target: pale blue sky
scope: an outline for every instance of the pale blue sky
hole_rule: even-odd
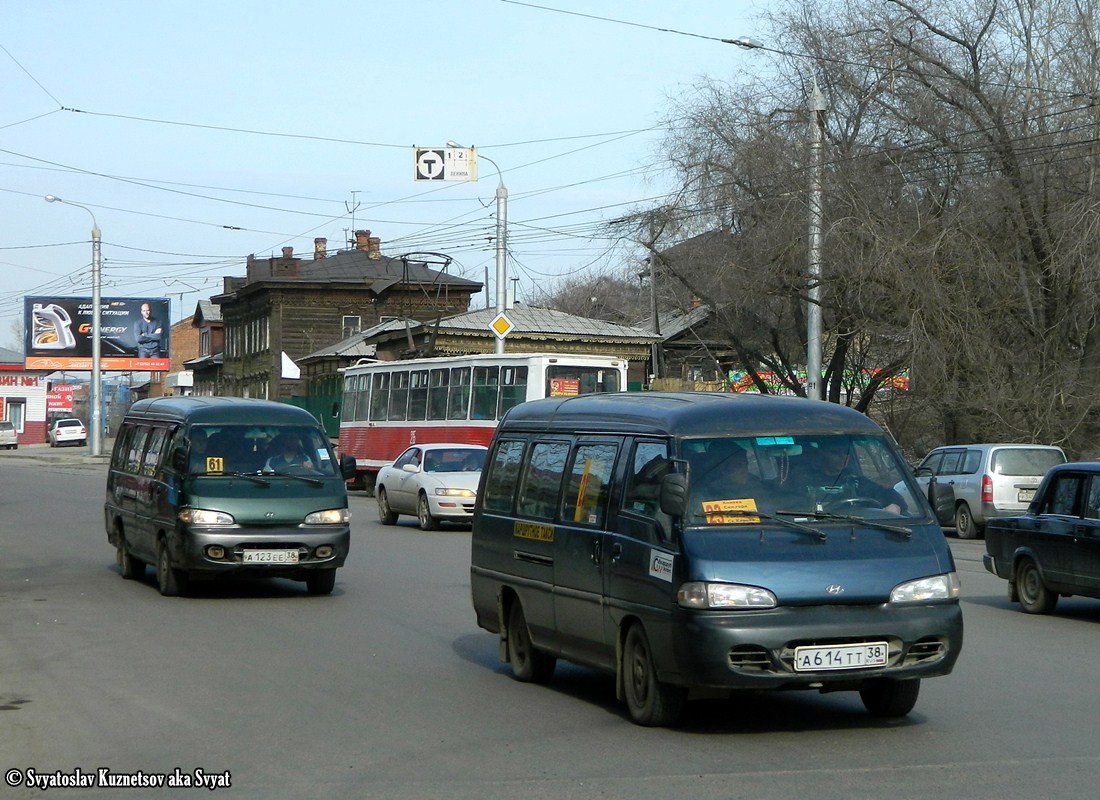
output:
[[[285,245],[308,258],[315,237],[328,237],[330,253],[343,246],[353,227],[370,229],[388,256],[426,249],[453,255],[455,272],[477,280],[492,279],[495,169],[483,160],[477,184],[414,182],[413,146],[443,146],[449,139],[473,146],[501,167],[508,194],[510,277],[519,277],[519,300],[559,275],[602,271],[623,262],[632,252],[593,238],[600,225],[670,188],[652,169],[661,132],[654,127],[673,96],[686,92],[702,75],[731,80],[761,56],[715,40],[760,33],[755,14],[768,0],[548,0],[529,5],[501,0],[260,2],[256,0],[200,0],[171,4],[135,0],[39,1],[4,4],[0,17],[0,72],[4,100],[0,112],[0,345],[19,348],[11,330],[26,295],[90,295],[90,216],[82,209],[44,202],[46,193],[89,207],[103,232],[103,296],[171,298],[173,323],[193,312],[197,300],[219,293],[224,275],[243,275],[246,255],[276,256]]]

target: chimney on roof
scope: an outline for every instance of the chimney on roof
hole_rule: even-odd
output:
[[[277,259],[273,258],[268,260],[266,267],[267,276],[260,275],[259,264],[257,270],[255,278],[250,275],[250,279],[260,279],[267,277],[277,278],[284,277],[299,277],[301,259],[294,257],[293,247],[285,245],[282,249],[282,257]]]
[[[381,260],[380,243],[380,237],[372,237],[369,230],[359,230],[355,232],[355,250],[367,252],[367,257],[372,260]]]
[[[701,303],[701,299],[698,296],[694,295],[691,298],[691,308],[695,309],[700,307]]]
[[[327,257],[327,238],[319,237],[314,239],[314,260],[321,260]]]

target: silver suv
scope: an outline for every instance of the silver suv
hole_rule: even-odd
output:
[[[941,524],[948,527],[953,524],[959,538],[972,539],[982,534],[986,521],[992,517],[1015,516],[1025,512],[1042,478],[1050,467],[1066,462],[1066,456],[1060,447],[1034,444],[987,443],[939,447],[929,452],[916,469],[916,477],[937,510]],[[941,498],[948,489],[953,495],[953,502],[948,504]],[[929,484],[935,487],[929,492]]]
[[[0,448],[9,449],[18,449],[18,433],[13,422],[5,420],[0,422]]]

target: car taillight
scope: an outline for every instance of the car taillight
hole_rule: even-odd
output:
[[[993,486],[991,477],[988,475],[983,475],[981,486],[981,501],[984,503],[989,503],[993,502]]]

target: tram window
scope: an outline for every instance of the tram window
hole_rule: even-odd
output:
[[[447,418],[451,420],[468,419],[471,384],[471,371],[469,367],[451,368]]]
[[[513,367],[501,367],[501,372],[498,419],[504,416],[505,412],[526,400],[528,370],[527,366]]]
[[[426,418],[428,399],[428,370],[418,370],[410,373],[409,397],[408,406],[408,420],[422,420]]]
[[[409,373],[404,371],[392,372],[391,381],[388,419],[399,421],[406,419],[409,390]]]
[[[386,372],[379,372],[374,375],[370,403],[370,419],[375,420],[386,420],[388,415],[389,395],[389,384],[390,374]]]
[[[497,407],[498,385],[500,367],[495,366],[475,367],[473,373],[473,388],[470,419],[487,420],[495,419]]]
[[[447,418],[447,405],[449,389],[449,381],[450,371],[446,369],[431,369],[429,376],[428,403],[428,420],[441,420]]]

